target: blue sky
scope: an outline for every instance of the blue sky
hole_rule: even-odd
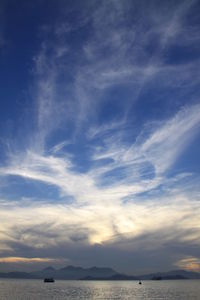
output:
[[[0,270],[33,270],[48,265],[61,266],[69,264],[85,266],[109,266],[126,273],[140,273],[181,268],[200,272],[199,248],[200,244],[200,191],[199,187],[200,169],[200,104],[199,15],[200,7],[198,1],[122,1],[118,0],[98,1],[38,1],[2,1],[0,7],[0,91],[1,107],[0,130],[0,218],[1,222],[0,241]]]

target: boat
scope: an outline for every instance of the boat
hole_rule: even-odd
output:
[[[47,283],[47,282],[51,283],[55,282],[54,278],[44,278],[44,282]]]

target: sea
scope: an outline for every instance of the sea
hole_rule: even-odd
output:
[[[143,281],[140,286],[137,281],[70,281],[58,280],[53,283],[45,283],[41,280],[4,279],[0,279],[0,300],[20,300],[57,299],[61,300],[65,299],[74,300],[82,299],[86,300],[95,299],[105,299],[126,300],[126,299],[139,300],[200,300],[200,280],[175,280],[153,281]]]

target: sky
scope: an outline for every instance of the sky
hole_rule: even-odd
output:
[[[176,269],[200,271],[200,98],[200,19],[200,2],[193,0],[162,1],[124,0],[67,0],[40,0],[28,1],[3,0],[0,4],[0,214],[0,271],[26,271],[37,270],[50,265],[58,268],[68,265],[87,267],[96,266],[106,266],[127,274],[138,274]]]

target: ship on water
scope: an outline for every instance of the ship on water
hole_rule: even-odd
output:
[[[54,278],[44,278],[44,282],[47,283],[51,283],[55,282]]]

